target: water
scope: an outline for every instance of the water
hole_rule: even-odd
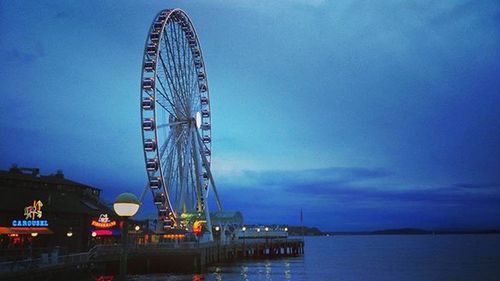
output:
[[[171,280],[176,281],[257,281],[261,280],[270,281],[292,280],[359,281],[369,280],[388,281],[411,281],[416,280],[435,281],[455,281],[470,280],[479,281],[500,280],[500,235],[379,235],[375,236],[349,236],[305,237],[305,253],[303,257],[253,261],[244,261],[227,265],[210,267],[206,274],[194,275],[164,274],[133,276],[129,276],[128,280],[145,281]]]

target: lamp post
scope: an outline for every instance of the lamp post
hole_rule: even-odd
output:
[[[267,246],[268,242],[268,234],[269,228],[268,227],[264,227],[266,228],[263,230],[265,230],[266,244]]]
[[[243,236],[243,256],[246,257],[245,241],[246,237],[246,228],[244,225],[241,230],[242,230]]]
[[[121,258],[120,263],[120,267],[119,280],[125,280],[127,269],[127,252],[128,236],[127,238],[128,230],[128,218],[134,216],[137,212],[140,206],[140,202],[134,194],[130,193],[122,193],[116,198],[113,207],[117,215],[123,218],[122,244],[123,249]]]

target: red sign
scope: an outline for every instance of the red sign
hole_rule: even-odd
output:
[[[116,226],[116,221],[114,221],[110,220],[107,214],[101,214],[96,222],[96,220],[92,220],[91,225],[96,227],[99,228],[108,228]]]

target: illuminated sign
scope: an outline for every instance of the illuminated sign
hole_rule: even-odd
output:
[[[98,217],[98,222],[103,223],[109,223],[111,221],[108,216],[108,214],[100,214],[99,219]]]
[[[91,225],[99,228],[108,228],[116,226],[116,221],[112,221],[108,216],[108,214],[101,214],[96,222],[96,220],[91,221]]]
[[[94,237],[97,236],[112,236],[113,234],[114,233],[110,230],[96,230],[92,232],[92,236]]]
[[[41,227],[48,226],[48,221],[46,220],[13,220],[12,222],[12,226],[15,227]]]
[[[199,234],[202,233],[203,228],[206,223],[206,221],[195,221],[193,224],[193,231],[195,234]]]
[[[46,220],[38,220],[35,218],[42,218],[42,209],[43,205],[42,201],[38,200],[34,200],[32,205],[28,206],[24,208],[24,213],[25,219],[23,220],[13,220],[12,222],[12,226],[15,227],[44,227],[48,226],[48,221]]]
[[[40,218],[42,217],[42,213],[41,208],[43,207],[43,203],[40,200],[36,201],[35,199],[32,206],[29,206],[25,207],[24,211],[25,219],[30,219],[30,217],[33,221],[35,218],[35,217]]]

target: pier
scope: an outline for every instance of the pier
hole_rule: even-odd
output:
[[[204,243],[189,243],[169,244],[147,245],[138,245],[128,251],[128,269],[130,273],[175,272],[201,272],[208,266],[213,264],[229,262],[246,259],[251,259],[270,258],[292,256],[299,256],[303,254],[304,246],[303,240],[299,239],[289,239],[285,240],[259,241],[238,242],[227,244],[222,244],[214,242]],[[106,273],[112,274],[117,272],[121,253],[120,246],[104,246],[94,249],[90,256],[90,262],[98,266]]]
[[[304,243],[302,239],[257,239],[246,241],[237,241],[225,244],[214,242],[199,243],[195,242],[189,243],[171,243],[135,245],[127,250],[128,262],[128,274],[140,274],[174,272],[188,272],[199,273],[204,271],[209,265],[239,261],[247,259],[261,259],[302,256],[304,252]],[[119,271],[120,260],[123,255],[123,249],[120,244],[113,245],[99,245],[93,248],[88,252],[53,258],[47,260],[39,259],[0,263],[0,279],[6,280],[32,279],[38,276],[43,277],[74,276],[76,272],[83,274],[95,274],[116,275]]]

